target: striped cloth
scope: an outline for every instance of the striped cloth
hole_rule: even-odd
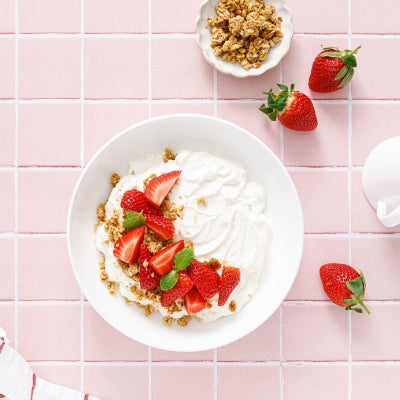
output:
[[[8,340],[5,332],[0,326],[0,399],[9,400],[100,400],[84,393],[61,386],[50,383],[37,376],[31,369],[28,363],[13,349],[8,344]]]

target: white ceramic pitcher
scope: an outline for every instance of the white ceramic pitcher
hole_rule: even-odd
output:
[[[393,227],[400,224],[400,136],[396,136],[384,141],[374,148],[368,157],[363,168],[362,183],[364,192],[369,202],[377,211],[377,217],[382,224],[387,227]]]

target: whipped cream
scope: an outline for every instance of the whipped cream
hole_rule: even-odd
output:
[[[175,160],[163,161],[162,155],[148,155],[129,164],[129,174],[122,177],[111,193],[105,207],[106,217],[110,218],[116,210],[121,211],[120,202],[125,191],[134,188],[144,190],[143,181],[152,174],[160,175],[175,170],[181,170],[180,177],[169,194],[169,199],[178,205],[184,205],[183,216],[173,221],[176,229],[174,241],[182,239],[192,241],[196,259],[202,262],[216,257],[221,264],[240,268],[241,274],[240,282],[234,290],[224,306],[217,306],[218,294],[210,300],[212,307],[203,309],[195,315],[203,321],[211,321],[227,315],[233,315],[228,303],[235,302],[237,312],[247,303],[256,291],[261,272],[266,263],[269,241],[269,229],[265,213],[266,201],[265,191],[261,184],[247,181],[247,171],[238,163],[204,152],[180,151]],[[126,275],[113,255],[114,243],[107,241],[107,235],[103,223],[96,228],[95,241],[99,252],[104,255],[105,268],[110,281],[118,283],[120,294],[126,298],[144,305],[150,304],[164,316],[168,315],[175,319],[187,315],[185,308],[170,315],[166,308],[147,299],[137,299],[131,288],[132,284],[140,288],[140,284]]]

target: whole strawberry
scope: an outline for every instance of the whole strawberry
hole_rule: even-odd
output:
[[[370,312],[363,302],[363,299],[365,291],[366,283],[363,275],[350,266],[345,264],[329,263],[320,267],[320,277],[325,291],[329,298],[336,304],[346,308],[346,310],[352,310],[361,313],[363,308],[369,315]],[[354,308],[358,303],[362,308],[358,307]]]
[[[313,104],[309,97],[298,91],[294,91],[294,84],[291,84],[290,88],[281,84],[276,84],[281,90],[278,94],[273,93],[271,88],[268,92],[264,92],[268,97],[268,106],[262,104],[258,109],[267,115],[273,122],[277,118],[284,126],[290,129],[300,131],[310,131],[315,129],[318,124],[317,118]]]
[[[316,92],[326,93],[336,91],[342,88],[348,84],[354,75],[354,69],[357,65],[357,61],[355,55],[361,46],[359,46],[354,50],[344,50],[342,51],[335,47],[324,48],[316,57],[313,63],[308,84],[310,89]]]

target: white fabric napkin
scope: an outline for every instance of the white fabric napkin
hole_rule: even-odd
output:
[[[3,400],[100,400],[92,396],[69,388],[47,382],[36,375],[31,369],[28,363],[12,348],[8,344],[8,340],[5,332],[0,326],[0,399]]]

